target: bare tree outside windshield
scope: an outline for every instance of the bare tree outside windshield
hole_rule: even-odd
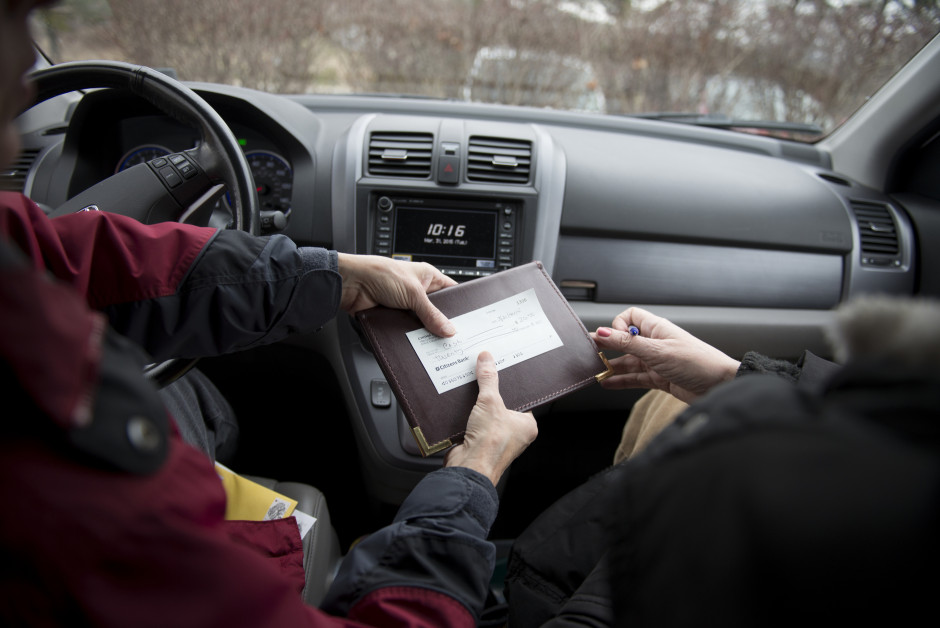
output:
[[[809,122],[830,131],[849,115],[940,30],[940,0],[263,0],[69,0],[37,14],[34,30],[37,41],[55,61],[96,58],[119,59],[175,71],[181,80],[220,82],[282,93],[388,93],[619,114],[662,112],[721,114],[737,119]]]

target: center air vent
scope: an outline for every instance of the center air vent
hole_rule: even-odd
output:
[[[467,177],[469,181],[515,184],[528,184],[530,175],[532,147],[529,141],[476,136],[470,138],[468,150]]]
[[[883,266],[896,265],[900,264],[900,252],[897,226],[887,205],[883,204],[858,201],[854,201],[850,204],[855,214],[858,226],[861,246],[861,259],[863,264]]]
[[[25,184],[27,176],[32,165],[39,153],[38,149],[22,151],[15,161],[8,168],[0,169],[0,191],[6,191],[23,192],[25,188]]]
[[[371,175],[416,178],[428,178],[431,172],[433,136],[427,133],[410,133],[376,132],[370,136],[368,170]]]

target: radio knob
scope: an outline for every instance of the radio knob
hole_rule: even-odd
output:
[[[380,211],[387,212],[391,210],[393,205],[392,201],[388,196],[383,196],[378,199],[377,207]]]

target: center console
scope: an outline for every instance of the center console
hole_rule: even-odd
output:
[[[458,282],[469,281],[538,259],[551,274],[557,250],[565,185],[566,156],[545,132],[535,125],[490,121],[369,114],[361,117],[350,127],[334,153],[332,191],[332,244],[337,251],[384,256],[394,259],[429,263]],[[335,321],[336,360],[341,362],[340,379],[370,494],[384,501],[398,504],[427,472],[441,466],[442,455],[422,457],[383,372],[368,345],[359,334],[353,318],[340,316]],[[511,161],[506,155],[478,155],[473,148],[480,137],[499,154],[508,151],[499,138],[510,138],[508,145],[518,146],[521,139],[531,150],[531,171],[524,176],[507,178],[504,165]],[[389,147],[390,138],[404,138],[408,141]]]

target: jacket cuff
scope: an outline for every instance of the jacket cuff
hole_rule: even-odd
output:
[[[365,596],[390,586],[434,591],[455,600],[477,618],[482,611],[489,589],[489,583],[495,564],[495,547],[486,538],[497,511],[498,499],[495,489],[485,476],[467,468],[452,467],[436,470],[422,479],[403,503],[393,523],[368,536],[356,545],[344,559],[321,608],[330,613],[345,615]]]
[[[338,273],[338,257],[336,251],[313,247],[299,247],[298,250],[302,260],[303,268],[304,273],[316,270],[331,270]]]
[[[785,360],[779,360],[765,356],[756,352],[750,351],[743,356],[736,377],[752,374],[774,374],[794,384],[799,379],[801,370],[799,366]]]
[[[491,481],[481,473],[465,467],[445,467],[427,475],[401,505],[394,522],[414,520],[425,517],[453,516],[462,510],[480,525],[480,531],[485,538],[498,512],[498,494]],[[456,480],[465,486],[465,491],[454,491],[450,486]],[[427,495],[435,495],[435,499],[427,499]]]
[[[795,383],[809,390],[820,390],[841,367],[837,364],[821,358],[809,351],[805,351],[796,364],[783,360],[773,359],[755,352],[746,353],[737,372],[736,377],[749,374],[774,374],[791,383]]]

